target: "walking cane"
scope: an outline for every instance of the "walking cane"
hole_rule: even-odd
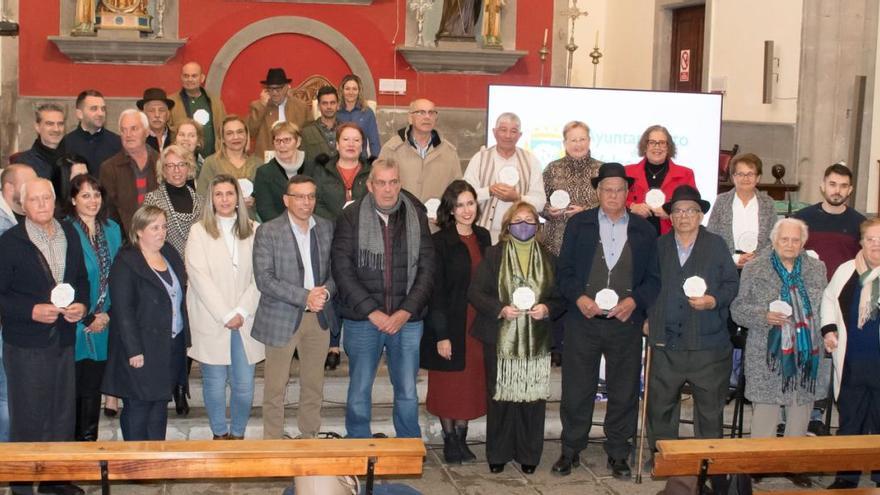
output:
[[[647,344],[645,358],[644,388],[641,415],[641,421],[642,427],[639,434],[638,461],[637,474],[635,483],[642,484],[643,460],[644,447],[647,427],[646,423],[647,415],[647,405],[649,386],[649,378],[651,362],[652,349],[649,343]]]

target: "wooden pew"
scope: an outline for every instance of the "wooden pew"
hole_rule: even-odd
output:
[[[425,447],[421,439],[387,439],[258,440],[250,441],[189,441],[127,442],[117,441],[34,443],[0,443],[0,482],[65,480],[80,481],[101,481],[103,494],[109,494],[109,481],[116,480],[246,478],[346,475],[367,475],[367,492],[372,493],[374,475],[421,475]]]
[[[708,475],[723,474],[810,473],[830,473],[840,471],[856,471],[867,472],[880,469],[880,435],[862,435],[858,436],[803,437],[789,438],[661,440],[657,442],[658,451],[654,459],[654,475],[663,477],[670,476],[699,476],[700,487]],[[870,489],[862,493],[880,494],[880,490]],[[784,492],[791,494],[808,492]],[[850,494],[859,492],[845,491]]]

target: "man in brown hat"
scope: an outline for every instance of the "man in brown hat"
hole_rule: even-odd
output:
[[[172,143],[171,133],[168,124],[170,117],[170,110],[175,106],[175,102],[169,99],[165,91],[160,88],[149,88],[144,91],[143,98],[136,102],[137,107],[147,115],[149,122],[149,134],[145,143],[161,154],[162,149]]]
[[[302,129],[305,123],[311,120],[310,106],[305,102],[292,96],[289,85],[292,80],[287,77],[283,68],[270,68],[267,73],[266,79],[260,82],[263,86],[259,99],[251,102],[247,125],[251,136],[251,141],[254,145],[254,154],[261,160],[265,161],[265,151],[273,149],[271,129],[274,124],[280,121],[288,121]]]

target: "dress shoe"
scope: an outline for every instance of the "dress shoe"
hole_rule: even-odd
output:
[[[807,488],[812,487],[812,480],[807,474],[803,473],[791,473],[784,476],[789,480],[796,486],[803,488]]]
[[[536,469],[536,465],[521,464],[521,469],[524,474],[534,474],[534,473]]]
[[[173,399],[175,403],[175,411],[178,416],[187,416],[190,410],[190,408],[187,399],[187,393],[186,388],[182,385],[175,385],[173,392]]]
[[[230,434],[229,433],[228,439],[231,440],[244,440],[244,436],[238,436]]]
[[[103,409],[103,413],[106,417],[111,418],[117,417],[118,411],[119,410],[105,406]]]
[[[340,358],[340,353],[336,352],[329,351],[326,358],[324,366],[325,370],[336,370],[340,362],[341,356]]]
[[[62,484],[47,484],[41,483],[37,489],[37,493],[43,494],[64,495],[84,495],[84,490],[76,485],[68,483]]]
[[[227,432],[226,434],[218,435],[213,435],[213,440],[229,440],[230,438],[229,434]]]
[[[563,453],[551,468],[552,473],[561,476],[566,476],[570,474],[573,466],[577,468],[580,464],[579,454],[575,454],[571,456],[564,454]]]
[[[612,476],[617,479],[625,480],[629,480],[632,475],[631,470],[626,459],[615,459],[608,457],[608,466],[612,472]]]
[[[839,478],[835,478],[833,483],[827,487],[828,490],[837,489],[850,489],[857,488],[858,484],[849,480]],[[880,486],[880,483],[877,484]]]
[[[490,472],[495,474],[503,472],[505,468],[505,464],[489,464]]]

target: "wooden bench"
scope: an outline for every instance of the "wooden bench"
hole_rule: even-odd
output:
[[[880,469],[880,435],[864,435],[860,436],[837,436],[788,438],[663,440],[657,442],[658,451],[654,458],[654,475],[662,477],[673,476],[699,476],[698,486],[703,486],[707,476],[718,474],[814,473],[830,473],[840,471],[856,471],[867,472]],[[880,490],[872,488],[861,492],[880,495]],[[844,490],[849,494],[858,493],[851,490]],[[783,492],[790,494],[808,492]]]
[[[103,494],[109,494],[110,481],[119,480],[246,478],[349,475],[366,475],[367,493],[372,493],[374,475],[417,475],[422,473],[422,465],[426,450],[421,439],[387,439],[258,440],[250,441],[177,441],[143,442],[104,441],[94,442],[0,443],[0,482],[68,480],[77,481],[101,481]]]

